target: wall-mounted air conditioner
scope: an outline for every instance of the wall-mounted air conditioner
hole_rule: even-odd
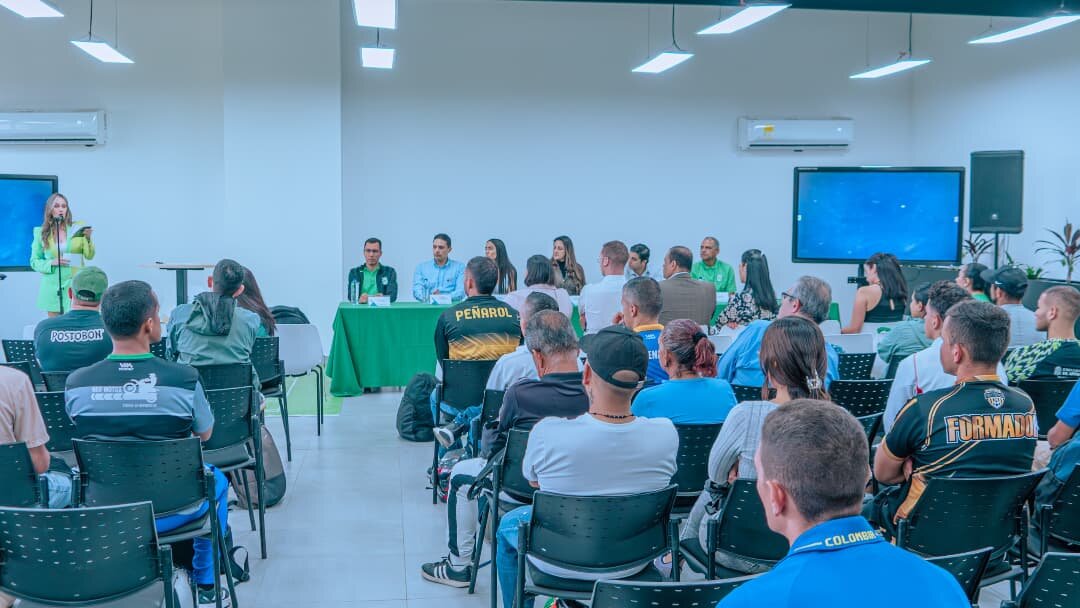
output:
[[[104,144],[106,136],[106,120],[104,111],[82,111],[80,112],[0,112],[0,144],[66,144],[91,146]]]
[[[740,149],[745,150],[785,149],[792,150],[819,149],[845,149],[854,142],[854,119],[759,119],[742,117],[738,123]]]

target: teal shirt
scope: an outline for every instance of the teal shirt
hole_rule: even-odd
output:
[[[203,365],[251,362],[252,349],[261,323],[259,316],[237,305],[233,313],[233,319],[228,335],[215,335],[210,332],[208,326],[209,322],[201,305],[197,301],[176,307],[171,313],[168,328],[171,349],[177,354],[177,362],[196,366]],[[254,384],[257,389],[260,385],[256,377]]]
[[[706,266],[703,261],[695,262],[692,266],[690,275],[694,279],[709,282],[714,284],[715,288],[718,293],[735,293],[737,290],[734,271],[732,267],[721,260],[717,259],[712,267]]]

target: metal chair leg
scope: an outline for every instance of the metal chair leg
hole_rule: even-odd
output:
[[[468,590],[468,594],[474,594],[480,566],[480,559],[482,552],[486,529],[489,518],[490,509],[483,509],[479,523],[476,539],[474,543],[472,561],[472,568]],[[494,568],[493,562],[490,567]]]
[[[221,566],[223,563],[227,586],[230,596],[230,607],[239,608],[239,603],[235,591],[235,584],[232,574],[232,570],[225,541],[225,526],[228,522],[221,522],[217,515],[217,503],[216,498],[211,498],[210,502],[212,530],[214,537],[212,545],[212,552],[214,556],[214,572],[215,588],[217,595],[217,607],[222,605],[221,595],[220,574],[222,570]]]
[[[247,507],[247,511],[249,516],[250,526],[252,531],[256,531],[256,526],[252,496],[250,490],[250,485],[245,470],[239,468],[238,473],[242,481]]]
[[[287,393],[283,384],[281,388],[281,396],[278,398],[281,409],[283,426],[286,438],[287,452],[287,461],[292,462],[291,447],[291,439],[289,417],[287,398]]]
[[[266,496],[265,481],[263,471],[263,451],[261,440],[261,429],[257,429],[255,437],[255,457],[256,461],[255,465],[256,485],[260,499],[258,500],[259,527],[261,558],[266,560],[267,554],[265,518],[265,502],[262,497]]]
[[[321,366],[316,366],[316,379],[318,392],[317,399],[317,435],[321,437],[321,429],[324,419],[324,402],[325,394],[323,370]]]

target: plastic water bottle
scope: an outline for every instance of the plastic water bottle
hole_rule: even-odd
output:
[[[348,293],[348,301],[353,304],[357,304],[359,299],[359,282],[356,278],[349,280]]]

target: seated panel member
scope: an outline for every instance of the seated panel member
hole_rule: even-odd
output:
[[[1005,363],[1009,381],[1015,383],[1025,380],[1080,379],[1080,344],[1075,333],[1075,326],[1080,314],[1080,292],[1068,286],[1057,286],[1046,290],[1040,295],[1035,313],[1035,329],[1047,332],[1047,340],[1019,348],[1012,352]]]
[[[742,254],[739,269],[739,279],[744,285],[744,289],[734,297],[717,317],[716,326],[720,330],[725,326],[735,329],[760,319],[771,320],[775,318],[779,308],[770,276],[767,258],[759,249],[749,249]]]
[[[633,244],[629,249],[628,258],[624,273],[627,282],[633,278],[644,277],[652,278],[657,281],[662,280],[662,273],[649,268],[649,262],[651,255],[650,249],[644,243]]]
[[[952,306],[947,312],[942,332],[941,359],[943,369],[957,378],[957,385],[917,395],[902,408],[874,456],[874,476],[880,483],[901,485],[883,490],[875,499],[871,519],[891,533],[896,519],[911,511],[920,498],[929,477],[978,477],[1019,474],[1031,471],[1038,432],[1034,404],[1024,392],[1007,386],[996,370],[1009,342],[1009,317],[1003,310],[989,303],[966,300]]]
[[[790,552],[770,571],[738,587],[718,604],[718,608],[766,607],[893,608],[932,607],[939,608],[967,608],[971,605],[956,579],[946,571],[886,542],[860,514],[867,473],[868,447],[864,432],[857,420],[840,407],[823,401],[797,400],[781,406],[765,418],[760,445],[754,457],[758,493],[765,508],[768,527],[789,540]],[[902,576],[902,584],[892,585],[883,593],[881,583]]]
[[[659,283],[663,294],[663,308],[659,317],[661,324],[679,318],[688,318],[700,325],[706,325],[710,323],[716,307],[716,291],[713,283],[694,279],[689,272],[693,261],[692,254],[688,248],[680,246],[670,248],[664,259],[663,271],[665,279]]]
[[[347,284],[351,285],[354,280],[358,285],[358,303],[367,303],[369,296],[389,296],[392,303],[397,301],[398,293],[397,273],[395,269],[381,264],[382,244],[380,239],[373,237],[366,239],[364,245],[364,265],[353,268],[348,273]]]
[[[733,296],[736,291],[735,277],[733,268],[728,264],[718,259],[719,245],[718,240],[712,236],[706,236],[700,246],[700,261],[693,263],[689,270],[693,279],[706,282],[713,285],[716,293],[727,293]]]
[[[101,298],[108,286],[107,275],[99,268],[90,266],[84,268],[72,278],[68,293],[71,300],[71,309],[63,315],[42,320],[35,329],[34,336],[35,351],[42,371],[72,371],[103,360],[112,350],[112,342],[104,328],[99,311]]]
[[[412,295],[415,300],[421,302],[427,302],[432,295],[443,294],[450,294],[452,301],[460,301],[466,297],[464,282],[465,265],[448,257],[452,249],[450,237],[442,232],[433,237],[432,249],[433,253],[433,260],[421,263],[417,266],[413,276]]]
[[[1010,348],[1020,347],[1039,342],[1047,338],[1045,332],[1037,330],[1034,313],[1026,308],[1021,302],[1027,290],[1028,280],[1025,272],[1014,266],[1006,266],[995,270],[989,269],[982,272],[981,276],[988,285],[991,301],[999,306],[1009,314],[1011,321]]]

